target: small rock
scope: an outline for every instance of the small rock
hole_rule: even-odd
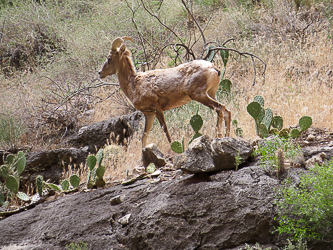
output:
[[[128,224],[129,224],[129,220],[131,216],[131,214],[128,214],[124,216],[117,221],[124,226]]]
[[[146,171],[144,166],[137,166],[132,170],[134,171],[132,171],[134,175],[140,175],[145,173],[145,171]]]
[[[146,147],[142,149],[142,158],[144,165],[145,166],[147,167],[150,163],[154,163],[157,167],[161,167],[165,165],[167,162],[167,160],[163,153],[158,150],[155,144],[152,143],[152,144],[147,145]]]
[[[326,158],[327,155],[323,152],[320,153],[312,157],[305,162],[306,168],[311,168],[315,167],[316,164],[320,166],[321,166]]]
[[[328,145],[328,147],[333,147],[333,141],[330,141]]]
[[[156,177],[158,176],[163,172],[161,170],[157,170],[149,175],[152,177]]]
[[[120,195],[118,195],[116,196],[111,198],[110,200],[110,204],[111,206],[113,205],[117,205],[121,203],[122,203],[123,199],[124,198]]]
[[[313,141],[315,138],[316,137],[312,134],[310,134],[308,135],[306,140],[309,141]]]

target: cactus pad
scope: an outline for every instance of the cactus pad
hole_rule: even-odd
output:
[[[225,68],[226,66],[228,61],[229,55],[229,51],[227,50],[220,50],[220,54],[224,65]]]
[[[293,139],[294,137],[294,139],[299,137],[301,132],[301,131],[295,128],[291,130],[290,135]]]
[[[6,180],[5,183],[6,187],[11,191],[14,193],[17,193],[19,188],[19,183],[17,179],[12,175],[9,175]]]
[[[80,182],[80,177],[78,175],[74,174],[70,176],[70,182],[73,187],[76,188],[79,186]]]
[[[13,163],[15,159],[15,155],[11,154],[7,155],[7,156],[5,160],[5,164],[12,164]]]
[[[99,179],[103,179],[103,178],[105,171],[105,166],[101,166],[103,165],[99,166],[96,170],[96,175]]]
[[[151,163],[147,166],[146,171],[146,172],[150,174],[154,172],[155,172],[156,168],[154,163]]]
[[[239,126],[238,125],[238,123],[236,119],[232,120],[232,125],[235,127]]]
[[[22,200],[27,202],[28,201],[30,200],[30,197],[26,194],[22,192],[18,192],[16,195],[18,198]]]
[[[241,137],[243,136],[243,130],[240,128],[236,128],[236,132],[235,130],[236,134],[236,136]]]
[[[258,102],[250,102],[252,103],[248,104],[247,108],[247,112],[256,120],[257,120],[262,110],[263,110],[261,106]]]
[[[210,45],[207,50],[207,54],[208,53],[206,57],[207,57],[206,60],[212,62],[215,56],[216,52],[215,50],[211,50],[209,49],[214,49],[215,47],[214,45]]]
[[[309,128],[312,124],[312,118],[308,116],[304,116],[302,117],[301,117],[299,121],[299,125],[302,133],[303,130],[304,131]]]
[[[286,128],[282,129],[279,133],[279,135],[280,137],[289,138],[290,129]]]
[[[281,130],[283,127],[283,118],[280,116],[274,116],[272,120],[272,124],[273,128],[275,128],[279,130]]]
[[[269,132],[271,124],[272,123],[273,113],[271,109],[269,108],[268,107],[265,111],[265,115],[262,121],[262,124],[264,124]]]
[[[101,166],[101,165],[103,158],[104,154],[104,150],[102,149],[101,149],[97,152],[96,156],[97,160],[97,165],[100,166]]]
[[[6,179],[8,177],[10,169],[9,168],[7,165],[2,165],[0,168],[0,175],[4,178]]]
[[[231,90],[232,82],[228,79],[223,79],[222,81],[221,79],[220,85],[222,89],[222,91],[228,94],[230,94]]]
[[[96,186],[99,187],[104,187],[106,184],[104,180],[102,179],[96,178],[95,183]]]
[[[40,197],[42,196],[43,186],[43,177],[39,175],[40,176],[37,176],[36,180],[37,192],[39,193]]]
[[[193,115],[190,120],[190,124],[195,133],[199,133],[198,132],[201,128],[203,124],[203,120],[201,116],[197,114],[195,115]]]
[[[86,160],[86,162],[90,170],[91,171],[92,171],[96,164],[97,160],[97,158],[93,155],[89,155]]]
[[[17,173],[20,174],[23,172],[26,166],[26,159],[25,155],[21,150],[19,153],[18,151],[17,158],[16,166],[17,168]]]
[[[267,129],[266,125],[262,124],[260,124],[258,128],[259,135],[261,138],[265,138],[269,136],[269,133]]]
[[[62,181],[61,184],[60,184],[63,191],[67,191],[69,188],[69,181],[66,179]]]
[[[174,152],[178,153],[182,153],[184,152],[182,143],[178,141],[175,141],[171,143],[171,148]]]
[[[263,108],[264,106],[264,98],[260,95],[258,95],[254,97],[254,102],[258,102]]]
[[[48,187],[52,189],[57,191],[62,192],[62,190],[58,185],[51,183],[47,183]]]

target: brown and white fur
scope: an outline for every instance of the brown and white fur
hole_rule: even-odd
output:
[[[225,120],[226,136],[230,136],[230,131],[231,113],[225,106],[216,100],[216,93],[218,89],[220,80],[220,71],[210,62],[203,60],[196,60],[182,64],[173,68],[153,70],[145,72],[136,72],[133,65],[130,51],[126,49],[125,40],[133,40],[128,37],[116,38],[113,42],[111,52],[99,73],[100,78],[103,79],[110,75],[117,74],[120,86],[122,90],[131,101],[136,109],[140,110],[145,116],[145,127],[142,139],[142,146],[146,147],[148,135],[156,116],[167,137],[171,144],[171,137],[168,131],[164,116],[163,111],[175,108],[186,104],[192,100],[197,101],[210,108],[216,111],[218,116],[217,121],[217,136],[222,138],[222,121]]]

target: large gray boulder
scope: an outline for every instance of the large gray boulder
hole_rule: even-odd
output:
[[[274,190],[278,185],[278,181],[268,176],[261,167],[254,166],[243,168],[238,171],[224,171],[214,175],[207,181],[193,178],[189,175],[180,179],[152,184],[148,184],[149,180],[139,180],[133,184],[125,187],[120,185],[105,189],[68,195],[49,202],[38,205],[34,208],[11,216],[0,221],[1,234],[0,245],[5,249],[63,249],[71,243],[85,242],[91,250],[110,249],[136,249],[140,250],[151,249],[167,250],[178,249],[223,249],[232,248],[237,249],[245,243],[273,244],[278,236],[271,233],[276,212],[274,205]],[[121,196],[120,202],[113,202],[110,206],[110,199],[119,195]]]
[[[251,155],[253,148],[251,144],[241,139],[228,137],[222,138],[217,138],[213,139],[207,136],[201,136],[193,141],[185,151],[185,152],[173,158],[175,167],[186,171],[190,173],[203,173],[217,172],[225,170],[235,169],[236,158],[238,158],[239,164],[244,163]]]
[[[88,151],[91,152],[96,153],[96,147],[98,151],[98,149],[107,144],[108,141],[119,144],[124,144],[126,140],[130,139],[136,131],[141,135],[143,131],[145,118],[142,112],[136,110],[136,112],[126,115],[109,119],[92,125],[81,128],[78,133],[67,138],[66,141],[69,146],[76,147],[88,147]]]

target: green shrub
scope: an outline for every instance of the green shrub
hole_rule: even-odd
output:
[[[279,233],[286,233],[293,237],[294,240],[306,239],[309,240],[331,240],[333,237],[333,228],[332,224],[333,218],[333,159],[322,166],[317,165],[307,173],[301,176],[299,186],[292,185],[289,180],[285,181],[283,185],[279,188],[278,193],[277,208],[278,206],[278,215],[277,219],[279,223],[278,229]]]
[[[13,146],[18,144],[20,139],[24,132],[24,127],[23,122],[18,119],[16,119],[10,116],[1,115],[0,118],[0,147],[13,147]]]

